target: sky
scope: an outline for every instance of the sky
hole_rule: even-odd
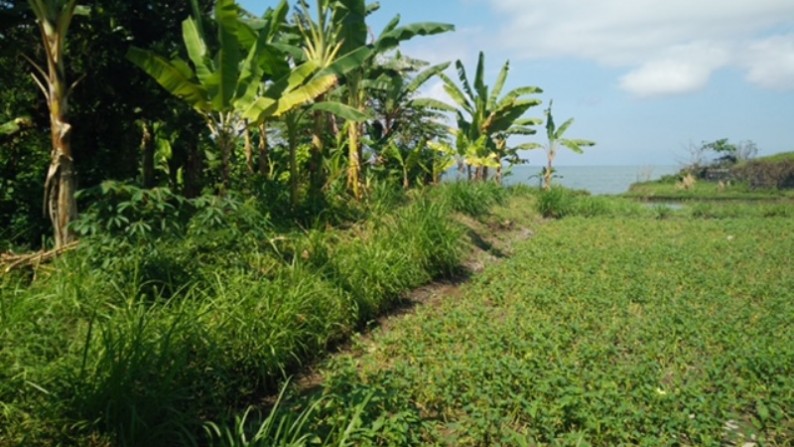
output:
[[[486,83],[492,85],[505,60],[511,61],[507,88],[530,85],[542,88],[543,105],[529,110],[527,116],[540,117],[551,99],[556,122],[573,117],[575,121],[565,136],[594,140],[597,144],[580,155],[561,150],[556,161],[557,165],[683,165],[692,159],[688,148],[721,138],[756,142],[760,155],[794,150],[794,0],[380,0],[381,8],[368,19],[373,33],[377,35],[389,20],[399,13],[402,24],[431,21],[455,24],[456,32],[414,39],[400,46],[405,54],[434,63],[461,60],[470,74],[474,72],[479,51],[485,52]],[[274,0],[239,0],[243,7],[258,14],[278,3]],[[432,80],[422,95],[444,100],[445,94],[440,81]],[[542,164],[545,154],[533,151],[526,154],[532,164]],[[544,144],[545,132],[529,139]],[[448,74],[457,80],[452,66]]]

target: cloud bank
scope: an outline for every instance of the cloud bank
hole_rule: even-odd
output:
[[[763,88],[787,90],[794,89],[794,1],[789,0],[625,0],[487,0],[504,24],[498,35],[498,42],[524,58],[570,57],[590,60],[602,65],[627,70],[619,81],[620,87],[638,97],[648,97],[688,93],[703,88],[715,71],[725,68],[740,69],[748,82]]]

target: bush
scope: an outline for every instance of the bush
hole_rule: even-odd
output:
[[[544,217],[549,218],[561,218],[574,212],[574,193],[566,189],[557,187],[554,187],[546,191],[543,191],[539,197],[537,203],[538,212]]]
[[[779,156],[778,157],[769,159],[761,159],[748,162],[734,168],[733,171],[735,177],[740,180],[746,182],[753,188],[763,188],[781,189],[794,188],[794,156],[787,157]]]

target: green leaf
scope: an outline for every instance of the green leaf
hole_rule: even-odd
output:
[[[416,92],[423,85],[430,79],[444,72],[452,63],[448,62],[432,66],[426,69],[414,77],[414,78],[408,85],[405,90],[409,94]]]
[[[409,101],[409,105],[413,107],[423,108],[447,112],[455,112],[456,109],[452,106],[441,101],[435,99],[429,98],[417,98]]]
[[[470,101],[475,102],[477,98],[472,89],[470,84],[466,73],[465,68],[460,60],[457,60],[455,63],[459,79],[461,83],[463,90],[467,95]]]
[[[459,107],[474,115],[474,110],[462,91],[452,82],[452,80],[442,73],[440,73],[439,76],[442,80],[444,84],[444,90]]]
[[[209,81],[210,76],[212,76],[212,72],[208,66],[207,49],[204,38],[199,32],[196,22],[193,18],[188,18],[182,22],[183,40],[185,44],[188,55],[195,68],[195,73],[200,83],[205,84]]]
[[[201,86],[185,76],[183,72],[177,68],[170,62],[152,52],[135,47],[131,47],[126,54],[127,59],[136,65],[153,78],[164,88],[170,93],[184,100],[193,107],[203,110],[207,109],[206,92]]]
[[[311,110],[318,110],[328,112],[340,117],[348,121],[361,122],[372,119],[371,115],[356,109],[345,104],[333,101],[317,102],[311,106]]]
[[[438,34],[454,30],[454,25],[441,23],[428,22],[417,23],[397,28],[382,34],[375,43],[375,48],[377,53],[382,53],[396,47],[402,42],[409,40],[417,36],[425,36]]]
[[[240,63],[242,59],[239,42],[236,37],[236,28],[241,25],[238,19],[238,7],[233,0],[218,0],[215,9],[215,19],[218,24],[218,38],[220,49],[217,54],[217,69],[220,74],[220,81],[218,94],[212,100],[214,107],[218,110],[224,110],[229,108],[236,93],[236,88],[239,77]]]
[[[364,0],[336,0],[334,3],[334,8],[332,16],[332,22],[341,30],[338,37],[343,44],[340,53],[345,54],[366,45],[368,30],[366,23],[367,7]]]
[[[477,93],[479,100],[485,101],[488,96],[487,87],[484,80],[484,66],[485,60],[484,53],[481,51],[479,55],[475,78],[474,85],[475,90]]]
[[[491,93],[488,102],[488,108],[492,109],[496,108],[496,104],[506,82],[506,79],[509,72],[510,65],[509,61],[506,61],[499,74],[497,80]]]
[[[573,124],[574,120],[575,119],[571,118],[566,121],[558,128],[557,129],[554,134],[555,139],[560,139],[565,133],[569,127]]]

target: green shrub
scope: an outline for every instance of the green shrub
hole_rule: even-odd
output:
[[[538,198],[537,205],[538,212],[544,217],[549,218],[561,218],[574,212],[574,193],[566,189],[558,187],[554,187],[549,190],[542,192]]]
[[[441,197],[440,201],[452,210],[474,217],[484,216],[493,205],[502,204],[506,196],[506,190],[496,183],[490,182],[471,182],[455,181],[442,184],[435,193]]]

